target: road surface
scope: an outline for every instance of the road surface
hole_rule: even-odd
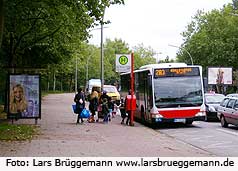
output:
[[[204,150],[168,135],[144,126],[139,123],[135,122],[135,126],[128,126],[119,124],[121,120],[120,116],[116,116],[112,121],[107,124],[101,122],[97,123],[91,123],[85,122],[82,124],[76,125],[76,116],[72,111],[71,106],[73,102],[74,93],[68,93],[66,94],[52,94],[43,98],[42,103],[42,118],[37,124],[40,129],[40,135],[35,137],[30,141],[16,142],[8,142],[0,141],[0,156],[3,157],[60,157],[136,157],[184,157],[207,157],[216,156],[212,153]],[[13,124],[34,124],[34,120],[21,119]]]

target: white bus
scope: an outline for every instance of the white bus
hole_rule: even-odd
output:
[[[203,86],[202,71],[202,67],[195,65],[188,66],[187,64],[183,63],[162,63],[160,64],[152,64],[143,66],[138,70],[134,70],[135,84],[136,106],[136,110],[134,116],[135,119],[148,123],[155,124],[166,122],[182,122],[186,124],[192,124],[193,121],[204,120],[205,118],[204,90]],[[121,76],[121,96],[124,97],[130,88],[130,73],[122,73]]]

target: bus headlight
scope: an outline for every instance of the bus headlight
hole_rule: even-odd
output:
[[[201,111],[199,112],[194,116],[206,116],[206,112],[205,111]]]
[[[159,114],[151,114],[151,117],[156,119],[157,118],[163,118],[163,116]]]
[[[204,104],[203,104],[200,109],[200,111],[194,116],[206,116],[206,108]]]

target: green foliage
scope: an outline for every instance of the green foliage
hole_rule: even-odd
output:
[[[232,0],[233,9],[237,10],[238,8],[238,0]]]
[[[105,74],[105,80],[107,84],[111,84],[115,82],[117,80],[119,80],[119,74],[121,73],[116,73],[115,71],[116,69],[115,64],[116,54],[131,54],[131,51],[128,44],[120,39],[114,39],[113,41],[108,39],[107,39],[104,47],[105,49],[104,70]],[[156,59],[153,57],[155,54],[154,50],[150,47],[146,47],[142,44],[139,44],[133,48],[134,50],[134,69],[137,69],[142,66],[148,64],[156,63]]]
[[[79,43],[87,40],[89,36],[88,29],[93,27],[102,20],[104,9],[115,3],[124,3],[124,0],[97,0],[99,1],[91,0],[82,0],[78,1],[72,0],[41,0],[43,1],[31,0],[20,1],[14,0],[5,1],[4,10],[5,11],[4,18],[5,24],[3,38],[2,49],[3,57],[2,62],[7,61],[4,65],[12,67],[45,67],[49,64],[58,64],[64,59],[70,58],[72,53],[72,49],[71,47],[72,43]]]
[[[237,87],[236,69],[238,68],[238,63],[237,59],[238,53],[238,21],[237,0],[233,0],[233,4],[227,4],[222,8],[218,10],[213,10],[209,12],[198,11],[191,22],[187,27],[187,30],[182,33],[184,38],[184,42],[180,49],[181,49],[177,57],[178,61],[189,62],[189,57],[185,50],[189,51],[193,58],[194,64],[198,64],[203,66],[204,72],[203,70],[204,75],[207,75],[207,67],[213,66],[216,67],[232,67],[234,72],[233,73],[233,85]],[[229,89],[229,91],[233,88]]]
[[[9,0],[6,4],[5,24],[3,39],[3,49],[6,53],[6,58],[8,62],[8,65],[16,67],[45,67],[45,65],[53,63],[59,63],[63,57],[69,57],[69,51],[67,47],[69,43],[78,40],[84,41],[88,37],[87,28],[91,27],[92,23],[94,22],[86,13],[87,10],[82,6],[80,1],[71,1],[71,3],[68,1],[51,1],[47,0],[41,1],[30,0],[22,1]],[[82,23],[78,21],[85,21]]]
[[[74,82],[73,81],[75,66],[75,59],[77,56],[79,63],[79,81],[81,85],[85,80],[85,57],[88,55],[85,43],[89,37],[89,30],[101,22],[103,18],[105,8],[113,4],[124,4],[124,0],[63,0],[44,0],[40,1],[34,0],[23,0],[25,1],[11,0],[5,1],[1,0],[0,3],[5,5],[0,7],[0,22],[1,30],[4,29],[4,32],[1,31],[0,40],[2,42],[0,52],[0,67],[5,69],[9,67],[14,68],[20,68],[19,72],[25,72],[25,68],[42,68],[45,70],[40,70],[42,77],[42,87],[44,90],[57,89],[68,91],[72,91]],[[6,73],[0,77],[1,84],[5,78]],[[99,65],[99,58],[96,57],[97,60],[91,60]],[[93,68],[92,72],[99,73],[98,70]],[[2,95],[1,91],[7,91],[0,88],[0,96]],[[95,50],[93,55],[94,57],[98,50]],[[40,72],[38,71],[32,70],[32,72]],[[13,69],[8,71],[15,72]],[[5,87],[5,84],[0,85]]]
[[[107,39],[104,46],[105,50],[104,64],[104,68],[105,74],[104,72],[105,77],[105,81],[107,84],[111,84],[115,82],[117,80],[119,80],[119,73],[116,72],[116,54],[128,54],[130,53],[129,46],[128,44],[120,39],[114,39],[113,41],[109,39]]]
[[[213,10],[207,13],[199,11],[192,22],[188,25],[187,30],[183,34],[185,41],[178,56],[179,61],[189,61],[189,57],[183,49],[189,51],[193,58],[195,64],[199,64],[205,67],[210,66],[224,66],[222,67],[231,66],[237,68],[238,66],[238,62],[236,58],[238,54],[237,47],[238,49],[238,17],[233,15],[238,11],[233,9],[231,3],[230,5],[225,6],[220,10]]]
[[[156,59],[152,56],[156,55],[156,52],[150,47],[146,47],[142,44],[138,44],[137,46],[133,47],[134,51],[134,67],[135,69],[139,69],[141,66],[149,64],[153,64],[156,63]]]

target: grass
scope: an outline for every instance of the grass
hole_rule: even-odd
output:
[[[35,136],[38,134],[39,130],[37,126],[35,125],[27,125],[13,124],[7,123],[7,115],[4,111],[3,109],[3,105],[0,105],[0,121],[2,120],[2,122],[0,122],[0,137],[0,141],[19,141],[30,140]]]
[[[37,135],[39,130],[38,129],[36,125],[29,125],[11,124],[7,123],[7,115],[4,111],[3,109],[3,105],[0,105],[0,121],[2,120],[2,122],[0,122],[0,137],[0,141],[4,140],[7,141],[16,141],[31,140],[35,134],[36,135]]]
[[[7,141],[18,141],[31,140],[34,136],[38,134],[39,130],[37,126],[35,125],[17,125],[5,123],[0,123],[0,141],[4,140]]]
[[[42,97],[47,96],[49,94],[58,94],[67,93],[63,91],[42,91],[41,93]]]
[[[4,106],[0,104],[0,141],[18,141],[31,140],[33,137],[38,135],[39,133],[39,129],[36,125],[32,125],[14,124],[7,123],[7,115],[4,111]],[[42,96],[45,96],[49,94],[53,94],[53,92],[42,92]],[[59,92],[54,92],[55,94],[58,93],[64,93],[57,91]],[[1,122],[2,119],[3,122]]]

